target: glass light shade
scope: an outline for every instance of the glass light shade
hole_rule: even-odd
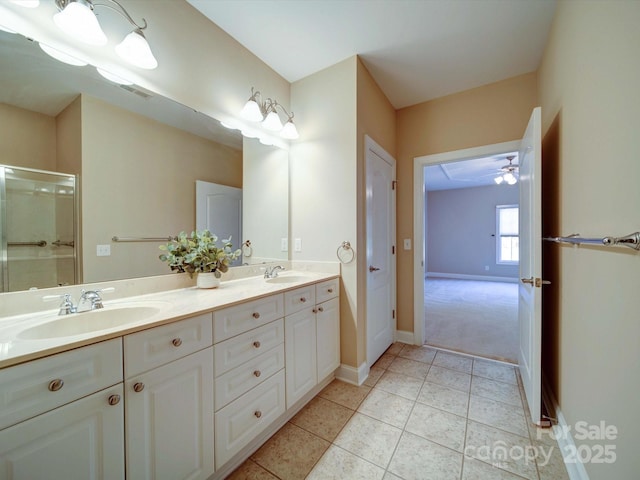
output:
[[[92,45],[101,46],[107,44],[107,38],[101,28],[95,15],[87,4],[78,2],[74,0],[70,3],[60,12],[56,13],[53,17],[55,24],[66,33],[83,42]]]
[[[262,123],[263,127],[268,130],[275,131],[279,131],[283,129],[283,126],[280,119],[278,115],[275,111],[270,111],[267,115],[265,119]]]
[[[264,118],[259,106],[256,101],[249,99],[240,113],[241,117],[249,121],[256,122],[261,122]]]
[[[259,133],[253,130],[247,129],[242,129],[241,132],[242,135],[247,138],[257,138],[259,137]]]
[[[296,128],[294,123],[290,120],[284,125],[284,126],[280,134],[283,138],[288,139],[295,139],[299,138],[299,135]]]
[[[502,176],[498,176],[494,178],[494,182],[499,185],[504,181],[504,180]]]
[[[59,50],[45,44],[39,43],[40,48],[46,53],[57,60],[70,65],[77,66],[86,66],[88,62],[85,62]]]
[[[220,124],[227,129],[236,130],[240,129],[240,128],[235,122],[231,120],[226,120],[228,121],[220,121]]]
[[[115,47],[115,51],[122,59],[135,66],[146,69],[155,69],[158,65],[158,63],[154,56],[146,39],[139,29],[128,34],[121,43]]]
[[[100,75],[108,80],[120,85],[131,85],[134,83],[130,81],[125,79],[124,78],[104,70],[98,67],[96,67],[96,69]]]
[[[274,144],[274,140],[269,137],[265,135],[261,135],[258,137],[260,143],[266,146],[273,146]]]
[[[509,172],[504,175],[504,179],[509,185],[513,185],[518,182],[517,181],[516,177],[510,172]]]

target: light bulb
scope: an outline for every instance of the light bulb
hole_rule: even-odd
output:
[[[509,172],[504,175],[504,180],[508,183],[506,184],[512,185],[516,183],[517,181],[517,180],[514,175],[510,172]]]
[[[115,47],[116,53],[127,62],[135,66],[146,69],[157,69],[158,63],[152,52],[148,43],[144,35],[140,29],[136,29],[127,35],[120,44]]]
[[[53,18],[56,25],[66,33],[83,42],[92,45],[101,46],[107,44],[107,38],[101,28],[95,15],[87,3],[82,0],[76,0],[70,2],[62,11],[55,14]]]
[[[494,178],[494,182],[499,185],[504,181],[502,180],[504,180],[502,176],[498,176]]]
[[[278,115],[275,111],[270,111],[265,119],[262,123],[264,128],[273,131],[279,131],[283,129],[283,126],[280,119]]]
[[[57,60],[70,65],[77,66],[86,66],[87,62],[79,59],[57,49],[42,43],[39,43],[40,48],[46,53]]]
[[[263,121],[264,117],[257,102],[251,99],[246,102],[240,114],[246,120],[254,122],[258,122]]]

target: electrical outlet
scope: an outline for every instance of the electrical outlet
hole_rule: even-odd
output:
[[[296,238],[294,241],[294,251],[296,252],[300,252],[302,251],[301,242],[301,238]]]
[[[284,237],[285,238],[281,238],[281,251],[283,252],[287,252],[288,250],[288,238]]]
[[[110,256],[111,254],[110,249],[110,245],[106,244],[108,245],[97,245],[96,251],[96,255],[99,256]]]

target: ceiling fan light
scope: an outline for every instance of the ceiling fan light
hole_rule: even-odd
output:
[[[144,35],[140,29],[136,29],[127,35],[120,44],[116,45],[115,50],[120,57],[129,63],[135,66],[146,69],[157,69],[158,63],[152,52],[148,43]]]
[[[253,99],[249,99],[244,106],[240,113],[241,117],[249,121],[256,122],[263,121],[264,117],[257,102]]]
[[[284,126],[280,134],[283,138],[287,139],[292,140],[299,138],[299,134],[298,133],[295,125],[292,120],[289,120]]]
[[[88,63],[75,57],[43,43],[39,43],[40,48],[46,53],[53,58],[64,63],[75,66],[86,66]]]
[[[280,119],[278,115],[275,111],[270,111],[267,115],[265,119],[262,123],[263,127],[268,130],[275,131],[279,131],[283,129],[283,126]]]
[[[70,0],[63,10],[57,13],[53,17],[54,21],[57,26],[66,33],[83,42],[92,45],[101,46],[107,44],[107,38],[100,26],[96,16],[91,9],[89,3],[83,0]]]
[[[502,176],[498,176],[494,178],[494,182],[498,185],[500,185],[504,180]]]
[[[514,185],[517,181],[517,180],[513,174],[514,173],[508,172],[503,177],[507,184],[512,185]]]

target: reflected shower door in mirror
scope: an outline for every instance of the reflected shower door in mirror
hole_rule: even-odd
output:
[[[17,291],[35,287],[40,288],[52,287],[76,283],[75,226],[76,195],[75,176],[8,166],[0,166],[0,235],[1,239],[0,266],[1,275],[0,284],[2,292]]]
[[[239,248],[244,241],[250,240],[255,259],[287,260],[288,252],[281,249],[281,238],[288,238],[288,152],[263,145],[256,139],[243,139],[239,132],[225,129],[217,120],[149,91],[137,87],[112,84],[98,75],[93,67],[71,67],[48,57],[34,43],[23,37],[0,32],[0,152],[11,152],[11,163],[21,167],[78,175],[78,232],[76,250],[79,266],[75,281],[85,283],[172,273],[158,258],[160,242],[112,242],[113,236],[165,238],[195,229],[195,179],[241,188],[243,192],[243,238],[234,239],[234,247]],[[23,288],[39,285],[34,281]]]

